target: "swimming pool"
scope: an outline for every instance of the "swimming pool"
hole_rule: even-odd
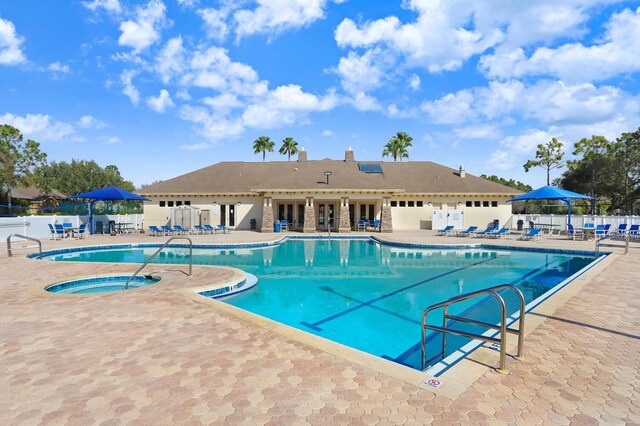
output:
[[[193,248],[193,264],[229,266],[241,269],[258,277],[259,285],[249,291],[224,299],[226,303],[305,331],[417,369],[421,369],[421,314],[426,307],[454,296],[499,284],[513,284],[523,292],[528,303],[542,296],[594,262],[593,254],[515,250],[503,248],[481,247],[465,249],[396,247],[369,240],[334,239],[330,240],[309,239],[299,240],[290,239],[279,245],[255,248]],[[52,260],[141,263],[157,249],[157,245],[64,252],[45,257]],[[489,322],[498,322],[498,312],[492,299],[469,300],[456,305],[449,312]],[[161,252],[156,259],[157,263],[188,263],[188,249],[180,247]],[[469,339],[451,336],[447,342],[448,354],[468,343]],[[511,314],[517,310],[517,304],[510,294],[504,293]],[[437,351],[439,334],[429,334],[432,350]]]

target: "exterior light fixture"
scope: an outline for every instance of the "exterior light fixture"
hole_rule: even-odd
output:
[[[331,171],[325,171],[324,174],[326,177],[326,183],[328,186],[329,182],[329,176],[333,175]]]
[[[214,201],[213,204],[213,206],[217,206],[217,202]]]

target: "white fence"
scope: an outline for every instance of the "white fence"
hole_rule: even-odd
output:
[[[539,214],[518,214],[512,216],[511,221],[506,226],[513,228],[517,228],[518,220],[522,220],[524,228],[529,228],[529,221],[537,225],[551,225],[554,231],[558,230],[562,232],[566,231],[567,215]],[[571,224],[575,227],[582,227],[589,222],[596,225],[605,224],[611,224],[611,229],[617,229],[620,224],[627,224],[627,228],[633,224],[640,224],[640,216],[633,215],[629,216],[575,215],[571,215]]]
[[[86,215],[55,215],[43,216],[39,215],[37,216],[24,216],[5,218],[0,218],[0,237],[1,241],[5,241],[8,236],[12,234],[18,234],[27,236],[38,239],[49,238],[50,234],[49,224],[55,224],[70,223],[77,228],[83,223],[87,223],[90,218]],[[94,224],[101,221],[104,225],[102,229],[109,230],[108,223],[113,220],[116,223],[128,223],[132,224],[134,229],[138,230],[143,229],[144,214],[124,214],[120,215],[94,215]]]

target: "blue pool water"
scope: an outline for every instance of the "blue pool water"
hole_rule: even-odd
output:
[[[550,253],[538,251],[511,251],[493,248],[453,249],[414,249],[381,245],[369,240],[289,240],[281,245],[261,248],[219,249],[193,248],[193,264],[232,266],[258,276],[259,284],[253,289],[223,300],[227,303],[316,335],[416,368],[421,365],[421,314],[426,307],[457,295],[505,283],[516,285],[524,294],[528,304],[593,262],[595,257],[582,254]],[[65,253],[47,257],[53,260],[141,263],[156,250],[156,246],[147,247]],[[455,304],[449,312],[489,322],[499,322],[497,306],[493,299],[486,298]],[[188,248],[173,248],[155,258],[157,263],[188,263]],[[469,339],[452,336],[447,339],[448,354],[462,347]],[[427,356],[435,356],[441,346],[438,333],[429,335],[429,347],[434,351]],[[511,293],[503,293],[511,313],[518,311],[518,303]],[[439,324],[438,316],[442,312],[434,312],[429,321]],[[468,330],[481,333],[486,330],[466,326]]]

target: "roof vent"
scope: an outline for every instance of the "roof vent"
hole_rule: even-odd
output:
[[[463,165],[460,165],[459,170],[459,175],[461,178],[465,178],[466,174],[465,170]]]
[[[345,162],[354,162],[355,160],[354,153],[351,147],[349,146],[345,152]]]
[[[304,147],[301,147],[299,151],[298,152],[298,162],[302,162],[307,161],[307,153]]]

